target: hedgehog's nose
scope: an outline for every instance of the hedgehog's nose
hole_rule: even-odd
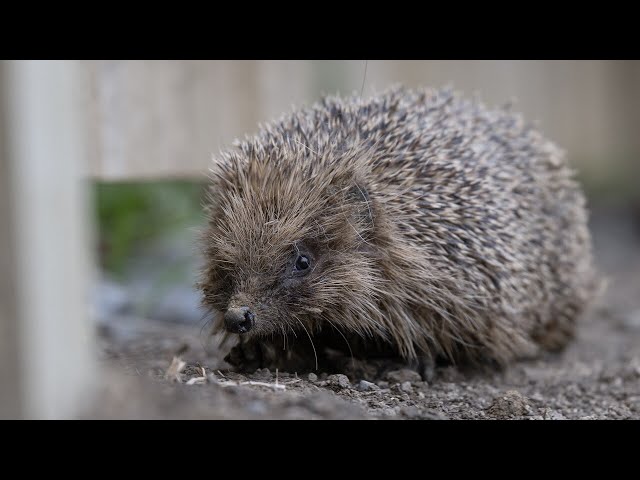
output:
[[[255,320],[255,314],[250,311],[248,307],[242,307],[238,308],[229,308],[224,315],[224,319],[226,330],[232,333],[236,333],[240,334],[248,332],[254,326]]]

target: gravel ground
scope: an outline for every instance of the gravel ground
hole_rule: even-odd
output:
[[[609,288],[581,323],[577,338],[564,353],[516,364],[504,372],[464,372],[452,367],[438,367],[432,383],[423,382],[416,372],[398,367],[371,383],[342,375],[308,374],[259,370],[251,374],[234,373],[222,359],[225,353],[208,343],[198,327],[127,317],[111,318],[101,326],[100,347],[102,362],[108,374],[98,397],[83,418],[159,418],[219,419],[226,418],[269,419],[631,419],[640,419],[640,230],[624,212],[605,211],[594,214],[593,230],[598,264],[609,280]]]

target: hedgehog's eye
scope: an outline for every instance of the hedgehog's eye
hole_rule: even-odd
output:
[[[295,265],[296,270],[301,271],[303,271],[308,269],[310,265],[310,261],[308,257],[304,255],[299,255],[296,260]]]

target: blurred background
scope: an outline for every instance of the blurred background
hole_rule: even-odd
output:
[[[0,233],[1,310],[0,367],[4,385],[18,384],[36,416],[61,416],[50,396],[60,395],[60,405],[75,394],[59,383],[81,384],[70,378],[71,366],[89,362],[92,336],[76,298],[79,287],[88,291],[95,320],[104,329],[117,318],[140,318],[198,328],[205,323],[193,285],[200,261],[196,240],[197,231],[203,225],[202,202],[208,169],[215,154],[238,137],[255,132],[260,122],[268,121],[297,106],[308,105],[327,93],[369,95],[399,82],[407,86],[450,86],[493,107],[515,100],[515,108],[566,151],[588,194],[598,261],[607,273],[627,272],[635,280],[640,269],[640,61],[348,61],[164,61],[0,62],[0,219],[9,227]],[[0,390],[0,418],[21,408],[20,397],[7,388]],[[640,305],[628,291],[615,299],[631,314],[626,317],[640,330]],[[25,369],[50,372],[36,377],[24,375]],[[49,396],[42,394],[41,378],[48,379]],[[72,345],[87,345],[82,352]]]
[[[100,315],[106,319],[115,312],[131,312],[151,318],[191,323],[202,319],[192,285],[199,258],[193,255],[194,233],[202,221],[201,206],[202,189],[212,155],[236,138],[256,131],[259,122],[270,120],[297,105],[311,104],[326,93],[361,93],[366,96],[398,82],[410,86],[450,86],[468,95],[475,95],[492,107],[510,101],[565,151],[584,184],[594,213],[607,210],[605,217],[631,215],[639,203],[640,144],[640,62],[626,61],[102,61],[85,63],[91,75],[91,176],[94,180],[99,255],[102,271],[100,287],[96,295]]]

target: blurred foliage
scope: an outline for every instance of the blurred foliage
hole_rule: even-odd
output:
[[[203,218],[202,211],[204,184],[195,182],[180,181],[152,182],[100,183],[95,183],[95,206],[98,224],[99,252],[101,264],[105,270],[117,277],[122,277],[126,271],[127,263],[137,252],[142,251],[152,242],[158,238],[174,231],[201,223]]]
[[[640,191],[637,180],[640,175],[640,154],[633,152],[631,153],[617,154],[613,153],[605,158],[569,158],[572,165],[577,171],[577,177],[583,187],[591,205],[596,205],[600,204],[607,205],[615,204],[620,205],[633,205],[640,201]],[[580,168],[576,168],[579,164]]]

